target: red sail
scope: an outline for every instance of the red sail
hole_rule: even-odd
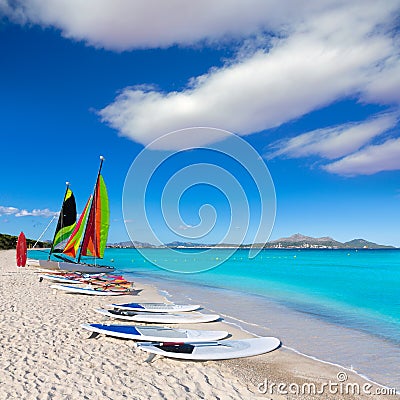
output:
[[[96,185],[93,201],[90,211],[81,250],[81,255],[99,258],[103,257],[108,234],[109,222],[109,211],[107,191],[102,176],[99,175]]]

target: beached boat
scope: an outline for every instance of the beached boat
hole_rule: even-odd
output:
[[[48,260],[39,260],[40,267],[48,269],[54,269],[72,272],[97,273],[98,272],[111,272],[115,269],[110,266],[98,265],[97,260],[103,258],[107,240],[109,227],[109,208],[107,191],[101,171],[104,158],[100,156],[100,166],[98,172],[93,194],[89,198],[83,211],[77,223],[75,223],[76,219],[76,213],[75,200],[71,191],[68,186],[61,211],[59,221]],[[51,254],[61,261],[54,261],[50,260]],[[82,258],[84,255],[86,259]]]
[[[74,285],[73,286],[64,284],[55,284],[50,286],[51,288],[66,292],[66,293],[75,294],[91,295],[100,296],[109,296],[128,295],[137,294],[138,290],[131,288],[120,287],[116,285],[114,286],[112,285],[106,288],[98,287],[89,284],[84,287],[78,287]]]
[[[57,282],[64,282],[69,279],[75,283],[88,284],[88,283],[93,284],[100,286],[115,285],[131,285],[133,282],[127,280],[121,276],[106,275],[103,273],[89,274],[77,272],[69,272],[57,271],[54,274],[52,270],[46,270],[38,269],[42,271],[39,275],[39,280],[41,281],[45,280]]]

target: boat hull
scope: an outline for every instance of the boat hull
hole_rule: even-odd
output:
[[[40,268],[52,270],[58,270],[70,272],[96,273],[106,272],[106,273],[114,271],[114,267],[95,265],[84,264],[76,263],[61,261],[43,260],[39,260],[39,264]]]

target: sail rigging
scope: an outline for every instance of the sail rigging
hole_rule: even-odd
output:
[[[110,272],[114,270],[113,266],[99,265],[95,262],[97,258],[103,258],[108,236],[109,224],[109,204],[107,190],[103,178],[100,173],[104,159],[101,155],[100,160],[101,160],[93,193],[91,194],[77,223],[76,222],[76,208],[74,196],[67,183],[67,187],[50,255],[62,261],[54,261],[49,258],[48,260],[40,260],[39,264],[42,268],[76,272],[76,271],[93,273],[102,272]],[[89,256],[94,257],[95,263],[81,262],[81,256]]]
[[[67,241],[75,227],[77,215],[76,208],[76,204],[74,195],[72,191],[69,187],[68,181],[63,201],[52,243],[52,246],[49,253],[49,260],[52,253],[58,253],[62,252],[65,245]]]
[[[77,263],[79,264],[82,256],[90,256],[95,258],[103,258],[107,240],[109,227],[109,204],[106,186],[103,178],[101,174],[101,170],[104,158],[100,157],[101,161],[93,193],[89,198],[84,210],[64,249],[63,254],[75,259],[78,255]]]

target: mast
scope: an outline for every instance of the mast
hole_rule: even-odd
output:
[[[100,164],[97,176],[96,181],[93,192],[93,196],[88,216],[88,221],[90,221],[90,217],[93,212],[95,212],[95,208],[94,210],[95,204],[93,204],[97,201],[95,196],[100,175],[104,159],[104,157],[100,155]],[[85,230],[83,235],[82,244],[83,242],[84,244],[86,235],[87,235],[88,223],[86,223]],[[79,264],[81,259],[82,253],[82,247],[81,247],[78,258],[78,262]]]
[[[62,218],[63,218],[62,214],[64,201],[68,191],[70,184],[70,182],[66,182],[66,188],[65,193],[63,197],[63,202],[60,209],[60,212],[57,224],[56,227],[60,223]],[[51,255],[53,252],[54,247],[54,243],[57,233],[57,229],[56,229],[53,237],[52,244],[49,254],[48,259],[49,261],[51,257]]]

